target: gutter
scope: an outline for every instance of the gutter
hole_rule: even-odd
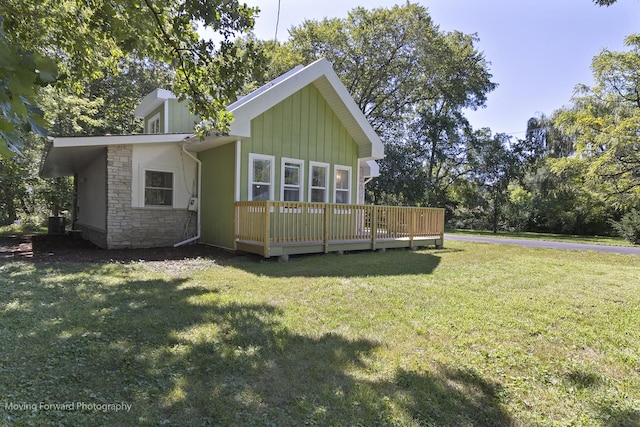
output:
[[[201,178],[202,164],[200,160],[196,157],[187,151],[186,152],[185,144],[182,144],[182,151],[196,162],[198,171],[197,174],[197,209],[196,213],[197,219],[197,229],[196,236],[190,238],[180,242],[174,244],[173,247],[177,247],[199,240],[201,236]]]

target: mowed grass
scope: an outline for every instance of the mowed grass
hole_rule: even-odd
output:
[[[60,264],[0,262],[0,424],[37,425],[347,425],[455,426],[528,425],[634,426],[640,424],[640,257],[448,242],[445,249],[296,257],[287,263],[241,259],[221,262],[200,259],[160,263]],[[131,404],[129,412],[105,405],[118,403]],[[74,404],[56,409],[55,404]]]

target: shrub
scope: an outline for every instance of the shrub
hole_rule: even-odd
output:
[[[634,209],[627,213],[618,221],[612,221],[611,224],[618,234],[622,237],[634,244],[640,244],[640,210]]]

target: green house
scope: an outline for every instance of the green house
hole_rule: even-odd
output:
[[[439,224],[440,219],[415,210],[390,211],[364,206],[364,185],[379,173],[376,161],[384,157],[383,144],[327,61],[322,59],[305,67],[299,66],[227,107],[234,117],[228,134],[211,136],[203,140],[193,135],[194,126],[199,120],[170,91],[158,89],[146,96],[136,110],[136,116],[144,118],[145,134],[90,137],[56,137],[47,151],[42,170],[42,176],[74,175],[75,179],[74,226],[84,237],[105,248],[175,246],[193,242],[260,253],[265,256],[285,256],[289,254],[335,250],[371,249],[401,245],[415,246],[421,242],[441,244],[442,233],[434,228],[413,230],[418,223]]]

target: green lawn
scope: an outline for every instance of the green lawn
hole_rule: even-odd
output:
[[[590,244],[608,245],[615,246],[633,246],[630,242],[621,237],[603,236],[586,236],[562,234],[527,232],[518,232],[498,231],[498,233],[493,233],[492,231],[482,230],[452,229],[448,229],[445,233],[490,237],[510,238],[519,239],[531,239]]]
[[[28,425],[410,425],[637,426],[640,422],[640,261],[639,257],[448,242],[445,250],[400,251],[297,257],[286,263],[239,259],[223,263],[201,259],[160,263],[44,264],[0,261],[0,424]],[[132,407],[116,412],[113,405],[122,403]]]

